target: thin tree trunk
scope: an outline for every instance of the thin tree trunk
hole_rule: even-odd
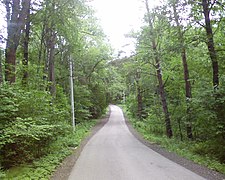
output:
[[[45,34],[46,52],[45,70],[44,68],[45,74],[46,74],[48,74],[48,79],[46,79],[50,82],[50,86],[49,84],[48,88],[53,97],[56,93],[55,70],[55,46],[56,36],[54,20],[52,16],[53,15],[54,17],[55,9],[55,4],[54,0],[51,2],[46,1],[46,9],[50,10],[48,16],[51,19],[46,19],[43,28],[45,28]],[[44,75],[43,79],[45,80],[46,78],[46,76]]]
[[[30,26],[30,5],[29,3],[29,8],[27,9],[27,13],[26,26],[24,32],[25,32],[24,43],[24,57],[22,62],[23,66],[23,77],[22,81],[24,85],[27,85],[28,81],[28,68],[29,52],[29,42]]]
[[[181,121],[179,117],[177,120],[178,124],[180,137],[181,141],[183,141],[183,136],[181,126]]]
[[[156,53],[157,50],[154,42],[152,42],[153,48],[154,53],[155,51],[155,60],[157,72],[157,76],[159,84],[160,97],[161,97],[163,112],[164,112],[166,127],[166,133],[169,138],[171,138],[173,135],[170,121],[170,117],[167,104],[163,81],[161,71],[160,61],[157,54]]]
[[[49,60],[49,81],[51,82],[50,89],[51,94],[54,96],[56,92],[56,88],[55,85],[56,87],[55,76],[55,65],[54,61],[55,49],[55,34],[52,34],[51,40],[50,43]],[[51,32],[54,33],[56,32]]]
[[[187,62],[186,49],[185,47],[183,34],[179,20],[179,17],[177,12],[176,5],[178,3],[177,0],[175,4],[173,1],[173,8],[175,21],[177,26],[178,36],[179,44],[181,47],[181,55],[183,67],[184,76],[185,86],[186,103],[187,107],[186,111],[187,113],[187,124],[186,126],[187,136],[189,139],[193,139],[192,128],[191,117],[190,106],[190,102],[192,97],[191,88],[191,84],[189,80],[189,71]]]
[[[171,138],[173,136],[171,124],[170,119],[170,117],[167,104],[165,92],[164,85],[162,77],[161,70],[160,59],[158,53],[155,39],[154,34],[154,30],[152,22],[150,16],[150,12],[148,4],[148,0],[145,0],[146,7],[148,15],[148,20],[150,31],[152,31],[152,40],[151,38],[152,44],[152,48],[154,53],[154,57],[156,66],[157,74],[157,79],[158,79],[160,95],[162,103],[162,106],[165,118],[166,129],[166,133],[167,137]]]
[[[138,84],[137,91],[138,95],[137,93],[138,108],[138,113],[137,114],[139,119],[142,119],[142,112],[143,108],[142,95],[140,86]]]
[[[0,48],[0,86],[3,82],[3,78],[2,65],[2,50]]]
[[[142,94],[140,84],[139,80],[140,82],[140,72],[137,72],[136,80],[137,86],[137,106],[138,104],[137,111],[137,115],[139,119],[142,119],[142,113],[143,107]]]
[[[37,73],[39,73],[41,65],[42,57],[43,49],[44,39],[46,34],[44,33],[46,33],[45,29],[46,31],[47,17],[46,19],[47,14],[45,11],[43,24],[42,28],[41,37],[40,46],[38,54],[38,64]],[[45,49],[44,52],[46,51]],[[44,56],[45,58],[45,55]]]
[[[207,45],[209,53],[210,58],[212,63],[213,75],[213,85],[215,89],[217,89],[219,85],[219,70],[218,59],[217,54],[215,50],[214,41],[213,33],[211,25],[210,15],[209,2],[211,1],[206,0],[202,0],[203,13],[205,18],[205,28],[207,36]]]

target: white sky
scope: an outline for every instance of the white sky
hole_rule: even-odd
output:
[[[142,19],[144,14],[144,10],[142,7],[143,5],[142,0],[94,0],[90,3],[94,8],[96,11],[96,15],[99,20],[105,34],[107,35],[112,46],[115,50],[117,54],[119,50],[120,51],[125,51],[124,56],[126,55],[130,55],[133,50],[134,52],[134,39],[129,38],[125,38],[124,34],[128,34],[131,30],[138,30],[142,23]]]
[[[6,37],[6,23],[4,19],[5,13],[5,8],[2,4],[1,2],[0,4],[0,35],[4,36],[6,39],[5,35]],[[0,47],[4,47],[4,43],[3,45],[0,41]]]
[[[142,21],[145,11],[145,5],[143,0],[94,0],[90,3],[96,11],[96,15],[100,22],[105,34],[107,35],[113,48],[114,48],[117,54],[119,50],[120,51],[126,51],[122,56],[128,56],[134,52],[135,48],[135,40],[130,38],[125,38],[124,34],[128,34],[132,30],[136,31],[139,30],[142,24],[143,20]],[[160,0],[149,0],[149,6],[153,6]]]
[[[135,50],[135,39],[129,38],[125,38],[124,34],[127,34],[133,30],[138,31],[142,24],[145,11],[144,0],[92,0],[90,3],[96,11],[96,15],[100,22],[100,26],[103,28],[104,32],[107,36],[112,46],[115,50],[116,56],[120,50],[126,52],[121,55],[123,56],[128,56],[132,54]],[[0,11],[1,15],[0,22],[0,34],[4,34],[6,33],[1,31],[6,29],[2,28],[7,25],[6,24],[1,16],[5,13],[2,12],[4,8],[1,3]],[[152,7],[161,0],[149,0],[149,6]]]

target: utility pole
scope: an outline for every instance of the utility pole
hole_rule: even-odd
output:
[[[74,104],[74,95],[73,80],[73,66],[71,58],[70,61],[70,81],[71,95],[71,106],[72,120],[73,131],[75,131],[75,119]]]

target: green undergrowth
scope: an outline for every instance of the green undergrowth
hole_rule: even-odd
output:
[[[174,152],[179,155],[196,163],[207,167],[211,169],[219,172],[225,174],[225,164],[222,164],[218,161],[215,158],[204,155],[197,153],[196,149],[198,149],[198,146],[201,146],[201,144],[195,141],[189,141],[187,140],[181,141],[175,138],[170,139],[165,136],[156,135],[156,134],[150,132],[145,122],[143,121],[139,121],[131,117],[132,116],[128,113],[130,112],[125,111],[126,107],[123,107],[124,110],[126,115],[134,128],[142,135],[144,139],[148,140],[150,143],[154,143],[157,144],[166,149],[170,152]]]
[[[45,156],[35,160],[30,164],[26,164],[11,168],[5,172],[0,172],[0,179],[7,180],[40,180],[49,179],[51,175],[58,165],[62,162],[64,158],[71,154],[73,149],[78,146],[85,137],[89,134],[90,130],[97,122],[97,120],[89,120],[91,121],[86,121],[78,124],[76,127],[76,131],[74,132],[69,132],[64,136],[59,138],[47,148],[48,154]]]

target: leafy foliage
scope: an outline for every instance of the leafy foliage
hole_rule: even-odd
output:
[[[100,117],[104,112],[109,102],[107,84],[108,82],[105,77],[109,71],[104,69],[108,60],[111,59],[111,49],[105,40],[105,36],[102,30],[98,25],[97,20],[94,16],[94,12],[89,6],[87,2],[82,0],[70,0],[66,1],[56,0],[44,0],[39,2],[29,1],[25,1],[30,3],[30,13],[24,12],[26,16],[23,29],[18,47],[13,53],[17,57],[13,59],[12,68],[15,72],[6,71],[2,66],[8,59],[1,56],[0,67],[0,167],[7,169],[26,163],[31,163],[39,159],[46,157],[50,162],[43,168],[37,168],[34,174],[40,174],[40,178],[52,171],[56,164],[69,154],[69,149],[65,150],[62,142],[64,137],[67,138],[64,143],[65,147],[78,145],[81,139],[89,127],[94,122],[87,122],[87,128],[84,122],[90,119]],[[67,135],[71,131],[70,112],[70,108],[69,64],[70,60],[73,64],[73,74],[75,97],[75,111],[77,127],[81,126],[81,130],[76,130],[76,134],[70,135],[69,139]],[[10,10],[17,1],[0,2],[5,3],[6,11]],[[60,154],[55,157],[50,155],[55,147]],[[14,5],[23,11],[22,2]],[[2,81],[2,77],[7,77],[6,80]],[[10,80],[9,74],[14,77]],[[30,166],[26,168],[30,171]],[[30,177],[24,176],[25,179]],[[15,22],[19,18],[15,18]],[[4,37],[8,39],[11,37]]]
[[[224,154],[225,140],[225,123],[224,119],[225,115],[224,86],[224,51],[223,52],[224,41],[221,35],[221,27],[224,27],[223,19],[225,14],[220,10],[223,6],[222,2],[212,3],[211,1],[207,1],[210,8],[210,22],[213,35],[211,37],[206,31],[205,18],[203,12],[202,2],[196,3],[180,0],[169,0],[154,8],[146,15],[144,19],[146,23],[138,33],[132,35],[137,39],[136,50],[136,54],[131,57],[119,60],[113,64],[119,75],[123,78],[125,83],[126,101],[125,105],[133,119],[134,126],[147,138],[155,142],[165,143],[167,147],[176,151],[177,145],[179,154],[185,154],[182,149],[188,146],[187,150],[192,156],[197,156],[200,162],[204,164],[203,159],[208,162],[212,159],[213,168],[224,173],[223,167],[225,158]],[[160,98],[161,94],[159,84],[156,79],[157,65],[153,60],[156,55],[159,59],[161,75],[163,78],[163,85],[165,92],[171,119],[171,124],[173,132],[173,140],[165,139],[165,124],[163,120],[164,116],[163,112],[165,108]],[[209,47],[209,38],[213,38],[215,51],[214,56]],[[215,67],[211,65],[217,60],[219,64],[219,71],[217,74]],[[148,17],[153,25],[150,27],[146,17]],[[153,47],[152,42],[154,39],[157,41]],[[190,137],[189,131],[193,135]],[[213,56],[217,59],[212,60]],[[218,74],[219,80],[216,79]],[[189,90],[186,86],[189,85]],[[189,71],[188,77],[187,70]]]
[[[225,171],[224,164],[220,163],[215,156],[213,159],[212,155],[208,154],[209,150],[209,145],[212,149],[213,145],[212,142],[199,142],[197,143],[194,141],[191,142],[187,140],[183,141],[179,141],[175,138],[169,139],[164,136],[166,135],[163,135],[162,131],[159,133],[154,131],[158,131],[162,126],[160,127],[156,126],[153,119],[150,120],[154,122],[152,124],[147,121],[138,121],[132,117],[131,113],[130,113],[128,108],[124,107],[123,109],[125,110],[126,114],[129,118],[130,121],[137,131],[147,140],[152,143],[156,143],[170,151],[174,152],[179,155],[193,161],[197,163],[208,167],[211,169],[218,171],[222,173],[225,173]]]
[[[84,121],[77,126],[77,129],[75,133],[71,132],[69,128],[63,136],[58,136],[57,140],[53,142],[47,147],[45,147],[46,155],[36,159],[33,163],[29,164],[25,164],[21,166],[12,168],[8,170],[6,174],[3,177],[3,179],[13,179],[15,178],[19,180],[26,179],[49,179],[49,178],[52,174],[53,170],[61,163],[64,158],[72,153],[72,151],[71,147],[77,147],[80,143],[83,138],[87,135],[91,127],[93,127],[97,121]]]
[[[36,90],[30,91],[26,91],[17,85],[9,87],[7,86],[1,86],[1,96],[4,101],[0,101],[2,107],[6,108],[1,111],[2,120],[1,127],[1,133],[0,137],[1,141],[0,147],[2,163],[3,167],[10,167],[19,163],[28,162],[46,153],[43,148],[47,146],[51,142],[55,139],[55,137],[62,134],[69,127],[63,119],[68,118],[69,114],[67,102],[64,105],[62,101],[58,104],[51,104],[51,95],[45,92]],[[13,103],[13,107],[17,107],[16,109],[11,107]],[[63,110],[61,107],[64,106]],[[13,109],[13,111],[9,110]]]

